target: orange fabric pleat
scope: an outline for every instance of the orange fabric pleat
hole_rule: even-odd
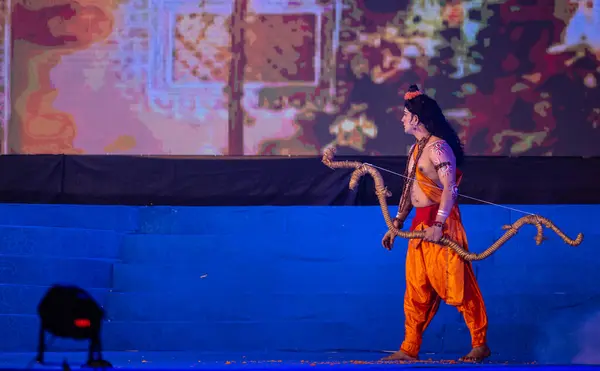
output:
[[[405,339],[401,347],[402,352],[414,357],[418,355],[422,341],[422,335],[438,310],[441,300],[455,307],[462,313],[471,334],[473,347],[484,345],[486,340],[488,321],[484,302],[472,268],[471,264],[462,260],[453,250],[440,245],[421,240],[411,239],[408,244],[406,263],[406,290],[404,299],[405,321]],[[422,230],[430,226],[437,212],[442,194],[436,183],[417,169],[415,182],[430,200],[436,204],[422,210],[418,209],[411,230]],[[468,250],[467,237],[462,223],[458,205],[455,204],[445,224],[444,233]],[[462,173],[457,171],[457,185],[462,179]]]

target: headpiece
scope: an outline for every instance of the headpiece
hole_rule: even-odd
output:
[[[404,98],[406,100],[410,100],[415,98],[418,96],[422,95],[422,92],[418,90],[414,91],[409,91],[405,93]]]

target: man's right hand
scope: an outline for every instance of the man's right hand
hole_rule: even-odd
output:
[[[384,236],[381,243],[382,243],[382,246],[389,251],[391,251],[393,247],[394,241],[396,236],[390,231],[388,231]]]
[[[391,231],[388,231],[384,236],[382,240],[382,246],[387,249],[391,251],[393,247],[394,241],[396,237]],[[393,220],[393,224],[396,229],[401,229],[403,226],[403,221],[398,218],[394,218]]]

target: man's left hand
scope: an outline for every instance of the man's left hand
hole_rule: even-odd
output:
[[[425,235],[424,240],[426,241],[433,242],[437,242],[442,238],[443,234],[442,228],[438,226],[431,226],[425,229]]]

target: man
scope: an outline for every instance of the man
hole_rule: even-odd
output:
[[[486,343],[487,327],[487,316],[483,300],[470,263],[464,261],[452,250],[436,243],[444,233],[467,249],[467,240],[456,201],[458,194],[458,188],[462,175],[456,168],[462,161],[464,155],[462,145],[457,135],[445,118],[436,101],[420,92],[414,84],[406,94],[403,122],[405,132],[414,136],[417,141],[411,148],[406,171],[406,178],[398,213],[394,221],[395,227],[400,229],[412,208],[416,208],[416,213],[410,230],[425,230],[424,240],[413,239],[409,241],[406,262],[406,289],[404,302],[405,316],[405,339],[399,350],[384,360],[414,361],[418,359],[423,333],[436,313],[441,300],[457,308],[463,315],[472,337],[472,350],[460,361],[479,362],[491,355]],[[389,232],[381,242],[386,249],[392,249],[393,237]]]

